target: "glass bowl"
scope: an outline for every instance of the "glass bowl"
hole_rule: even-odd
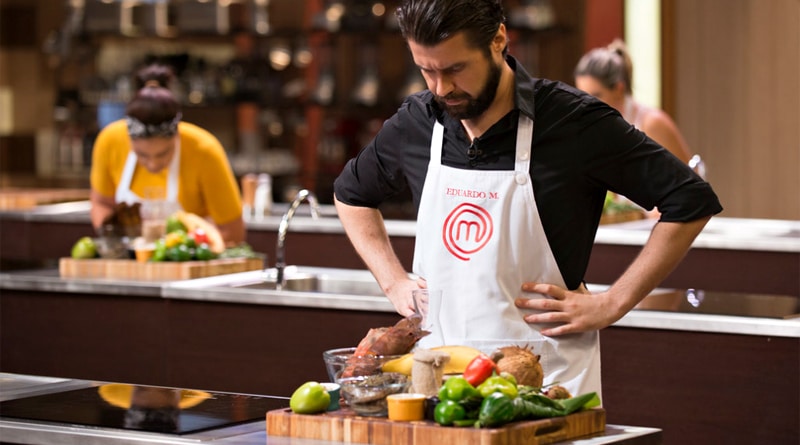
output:
[[[380,373],[382,365],[387,362],[402,357],[401,355],[373,356],[375,355],[354,356],[355,347],[350,347],[327,350],[323,352],[323,358],[330,381],[338,383],[340,378],[371,375]]]
[[[397,373],[381,373],[367,376],[340,378],[341,393],[349,408],[360,416],[383,417],[388,416],[388,407],[386,397],[392,394],[405,393],[408,389],[411,383],[407,375]]]

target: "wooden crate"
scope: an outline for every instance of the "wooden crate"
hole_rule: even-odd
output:
[[[125,280],[160,281],[166,281],[190,279],[264,269],[262,258],[229,258],[204,261],[168,262],[142,262],[126,259],[83,259],[61,258],[59,264],[59,270],[61,278],[105,278]]]
[[[444,427],[430,421],[408,422],[397,422],[382,418],[359,417],[346,409],[315,415],[294,414],[290,409],[273,410],[267,413],[266,420],[267,435],[272,436],[284,436],[340,442],[379,445],[428,445],[432,444],[455,445],[508,445],[512,444],[543,445],[600,433],[605,430],[605,409],[596,408],[561,417],[515,422],[499,428],[471,428]]]

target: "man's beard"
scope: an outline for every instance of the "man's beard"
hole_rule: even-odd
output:
[[[495,98],[500,80],[502,69],[500,65],[490,63],[488,76],[487,80],[476,99],[465,93],[461,94],[450,94],[444,97],[436,96],[435,100],[442,109],[454,118],[459,120],[472,119],[477,117],[484,113],[489,107]],[[446,100],[451,100],[453,99],[467,99],[467,103],[463,105],[451,106],[447,105]]]

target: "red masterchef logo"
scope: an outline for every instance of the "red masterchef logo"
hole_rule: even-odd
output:
[[[469,203],[462,203],[449,213],[444,223],[442,237],[447,250],[457,258],[469,262],[469,256],[475,253],[484,247],[492,236],[493,232],[493,224],[491,216],[486,210],[479,206]]]

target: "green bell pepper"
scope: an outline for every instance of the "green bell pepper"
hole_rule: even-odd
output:
[[[440,401],[444,401],[449,400],[457,402],[467,401],[465,400],[480,398],[481,396],[477,389],[464,378],[459,376],[455,376],[447,379],[440,389],[438,395]]]
[[[502,393],[512,399],[516,398],[518,394],[517,384],[503,377],[495,374],[494,376],[487,378],[483,383],[479,385],[477,389],[481,396],[485,398],[493,393],[498,392]]]
[[[436,423],[445,426],[449,426],[457,422],[464,420],[466,416],[466,409],[457,402],[453,400],[441,400],[436,406],[434,410],[434,419]]]
[[[516,412],[514,403],[514,399],[503,393],[498,391],[490,394],[482,401],[479,413],[478,420],[481,427],[493,427],[500,426],[515,420]]]

